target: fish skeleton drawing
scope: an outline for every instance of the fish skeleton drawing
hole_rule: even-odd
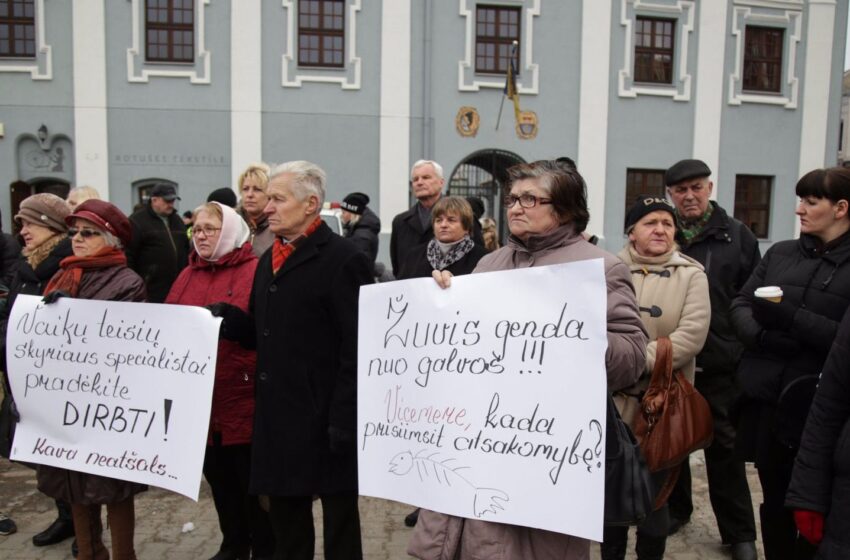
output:
[[[500,489],[478,487],[471,481],[459,472],[470,467],[462,466],[451,466],[455,458],[437,459],[437,452],[425,456],[423,451],[414,455],[411,451],[406,451],[396,454],[390,461],[388,471],[398,476],[405,476],[414,471],[418,476],[420,481],[455,488],[459,491],[467,492],[472,503],[474,515],[479,518],[488,513],[495,514],[505,509],[502,504],[509,501],[509,495]]]

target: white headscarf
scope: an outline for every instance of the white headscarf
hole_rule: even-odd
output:
[[[205,260],[212,262],[216,262],[221,258],[231,252],[242,247],[250,239],[250,229],[248,225],[236,211],[229,207],[216,202],[211,202],[220,208],[222,212],[222,226],[218,242],[211,256]],[[193,238],[193,243],[196,243],[195,238]],[[196,244],[195,248],[197,252]]]

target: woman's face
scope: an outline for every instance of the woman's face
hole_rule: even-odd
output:
[[[74,221],[69,231],[69,235],[72,241],[72,248],[73,252],[76,257],[89,257],[95,255],[107,246],[103,233],[95,224],[86,220],[77,218]]]
[[[675,232],[675,222],[671,213],[663,210],[657,210],[646,215],[637,222],[628,237],[639,255],[648,257],[665,255],[673,247]]]
[[[461,218],[456,212],[446,212],[434,219],[433,227],[435,238],[442,243],[453,243],[459,241],[468,233],[463,226]]]
[[[530,195],[536,199],[534,206],[529,208],[523,207],[519,201],[507,208],[507,216],[509,229],[512,234],[524,242],[531,236],[546,234],[561,225],[559,218],[555,212],[547,193],[540,184],[540,180],[535,178],[517,180],[511,187],[510,195],[518,197]]]
[[[819,238],[824,242],[831,241],[847,231],[849,224],[847,214],[847,201],[841,200],[835,203],[827,198],[819,198],[812,196],[807,196],[801,198],[796,210],[800,220],[801,233],[811,234]]]
[[[192,231],[193,239],[196,250],[201,257],[208,260],[213,254],[218,243],[221,235],[222,220],[216,216],[206,211],[200,211],[196,216]]]
[[[50,238],[56,234],[56,232],[45,226],[22,219],[20,232],[25,244],[25,248],[29,251],[34,250]]]
[[[255,219],[263,215],[263,210],[268,202],[268,197],[265,190],[255,175],[248,175],[244,180],[240,188],[242,200],[241,201],[242,207],[249,216]]]

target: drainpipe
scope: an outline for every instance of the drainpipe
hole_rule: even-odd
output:
[[[432,128],[431,99],[432,53],[432,35],[433,5],[432,0],[424,0],[423,37],[423,69],[422,82],[423,102],[422,113],[423,117],[422,150],[424,155],[423,159],[434,160],[434,150]]]

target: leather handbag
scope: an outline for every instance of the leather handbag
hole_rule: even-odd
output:
[[[635,432],[650,471],[656,472],[674,467],[685,461],[692,452],[709,446],[713,438],[713,420],[710,408],[707,402],[684,376],[680,370],[672,371],[672,345],[669,338],[660,336],[657,340],[656,360],[649,385],[641,401],[641,413],[635,417]]]
[[[609,393],[607,407],[606,436],[606,460],[605,483],[604,520],[605,525],[618,526],[637,525],[651,513],[653,496],[651,476],[634,435],[622,419]]]

